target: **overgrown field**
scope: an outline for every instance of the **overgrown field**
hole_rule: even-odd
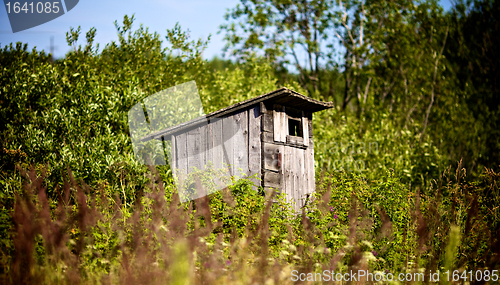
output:
[[[442,282],[455,271],[489,272],[487,283],[494,284],[492,272],[500,269],[500,195],[499,152],[498,58],[491,56],[498,39],[494,32],[499,26],[494,11],[499,11],[498,1],[476,2],[477,9],[462,11],[458,4],[454,14],[444,14],[433,1],[379,6],[372,2],[370,13],[387,17],[385,27],[392,31],[367,38],[378,58],[365,58],[362,66],[349,64],[364,46],[351,47],[341,65],[324,65],[322,70],[299,70],[299,74],[288,72],[280,53],[251,42],[241,48],[227,25],[228,43],[238,61],[203,60],[201,56],[206,41],[192,41],[180,25],[168,30],[164,39],[133,22],[133,17],[125,16],[122,24],[116,24],[119,39],[100,50],[93,42],[96,30],[86,32],[86,44],[81,44],[80,29],[70,29],[67,42],[74,50],[56,61],[42,51],[28,51],[22,43],[6,45],[0,52],[0,282],[4,284],[44,283],[181,284],[294,284],[300,273],[312,284],[327,281],[324,272],[342,273],[363,270],[397,278],[399,273],[425,273],[423,283],[430,283],[429,274],[440,270]],[[138,101],[160,90],[195,79],[206,113],[284,86],[320,100],[334,101],[337,107],[313,115],[317,193],[301,213],[294,213],[277,193],[252,190],[252,181],[244,179],[219,192],[188,203],[180,203],[168,165],[149,168],[136,162],[129,137],[127,111]],[[487,17],[489,30],[470,31],[471,23],[479,25]],[[389,16],[376,9],[391,9],[402,18]],[[237,19],[243,10],[227,19]],[[490,40],[470,41],[473,37]]]

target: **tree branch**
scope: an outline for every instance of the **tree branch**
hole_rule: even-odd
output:
[[[422,142],[426,129],[428,122],[430,111],[434,102],[435,93],[434,95],[434,93],[435,83],[437,75],[437,66],[440,59],[444,50],[448,34],[449,27],[447,27],[445,35],[445,39],[444,39],[442,47],[439,54],[436,59],[434,67],[434,72],[433,81],[431,89],[431,101],[428,107],[426,112],[426,116],[424,122],[424,126],[420,136],[420,143]]]

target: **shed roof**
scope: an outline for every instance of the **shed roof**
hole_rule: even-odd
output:
[[[197,118],[181,124],[164,129],[148,135],[140,139],[143,141],[148,141],[152,139],[161,139],[161,137],[180,132],[184,130],[190,129],[209,120],[223,117],[230,114],[234,113],[251,106],[263,102],[282,105],[285,106],[292,106],[297,109],[309,112],[315,112],[331,108],[334,106],[332,102],[323,102],[305,96],[292,90],[283,87],[274,91],[240,102],[230,106]]]

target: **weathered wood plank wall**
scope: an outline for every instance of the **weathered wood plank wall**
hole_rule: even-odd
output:
[[[301,209],[305,204],[308,195],[315,191],[314,171],[314,155],[312,137],[312,114],[289,107],[276,105],[266,107],[262,112],[262,131],[261,135],[263,154],[263,185],[266,190],[270,188],[277,188],[287,196],[287,201],[294,204],[294,210],[299,213]],[[288,116],[295,121],[300,120],[301,136],[289,135]]]
[[[259,104],[253,107],[236,113],[223,118],[214,119],[203,125],[182,133],[172,135],[171,137],[173,160],[173,165],[176,170],[176,175],[180,177],[182,182],[186,175],[196,170],[209,170],[205,167],[209,166],[216,170],[229,169],[228,175],[243,177],[250,176],[257,173],[257,177],[261,178],[261,142],[260,138],[261,128],[261,115],[259,111]],[[254,179],[258,186],[260,179]]]
[[[183,133],[172,135],[172,154],[177,176],[184,177],[195,169],[203,170],[206,165],[211,166],[215,169],[225,168],[229,170],[225,179],[227,183],[230,175],[241,177],[257,174],[256,185],[262,185],[265,190],[276,189],[287,195],[287,201],[295,204],[294,208],[298,213],[304,205],[307,195],[315,192],[314,167],[314,144],[312,138],[312,114],[290,108],[290,112],[283,106],[267,106],[261,103],[222,118],[211,120],[208,124],[195,128]],[[288,135],[288,112],[292,114],[295,121],[300,120],[301,136]],[[223,180],[217,184],[223,185]]]

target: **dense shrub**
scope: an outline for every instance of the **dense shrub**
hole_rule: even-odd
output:
[[[149,169],[134,159],[128,132],[127,111],[140,100],[158,91],[186,81],[196,80],[206,113],[278,88],[278,78],[272,64],[256,55],[247,56],[244,63],[232,63],[218,70],[218,63],[202,60],[201,54],[206,43],[201,40],[191,42],[179,25],[167,31],[168,48],[162,48],[160,36],[141,26],[133,32],[133,18],[125,16],[122,26],[117,24],[119,40],[109,44],[101,51],[92,43],[96,32],[93,28],[86,35],[86,45],[78,45],[80,29],[71,29],[67,40],[74,50],[56,61],[42,51],[28,50],[21,44],[7,46],[0,51],[0,164],[0,248],[1,280],[7,283],[164,283],[175,284],[198,283],[291,283],[292,270],[308,273],[329,269],[341,272],[362,269],[380,272],[413,272],[446,269],[475,270],[498,269],[500,247],[498,173],[488,167],[478,176],[467,177],[461,161],[453,174],[446,147],[451,141],[433,141],[439,135],[423,136],[421,123],[403,120],[395,113],[375,105],[364,111],[363,116],[337,108],[314,114],[314,131],[317,190],[301,213],[294,213],[283,196],[265,192],[245,179],[207,197],[180,204],[168,165]],[[291,79],[286,87],[305,93],[298,83]]]
[[[441,179],[450,183],[436,184],[437,196],[416,196],[400,188],[397,178],[390,174],[383,181],[370,185],[352,173],[338,173],[324,179],[311,204],[300,213],[294,213],[286,202],[273,192],[263,193],[251,189],[252,181],[240,180],[237,184],[208,196],[181,205],[171,181],[163,181],[153,168],[147,176],[148,185],[133,207],[122,203],[120,198],[110,196],[106,184],[94,189],[77,180],[69,171],[62,188],[55,189],[59,197],[57,203],[47,196],[47,189],[44,185],[45,173],[37,174],[36,170],[20,170],[26,181],[22,190],[17,194],[13,214],[14,255],[11,260],[4,260],[2,278],[4,282],[21,283],[130,283],[209,284],[221,282],[242,283],[292,283],[292,271],[309,273],[330,270],[337,272],[364,270],[387,273],[433,271],[437,268],[492,270],[498,268],[498,235],[485,225],[490,201],[478,201],[478,197],[487,196],[484,191],[497,191],[498,174],[488,170],[484,175],[484,182],[490,189],[462,182],[463,169],[459,167],[454,178],[445,173]],[[481,229],[481,235],[473,230],[469,236],[461,236],[460,231],[464,229]],[[464,191],[468,199],[461,202],[458,191]],[[443,211],[452,213],[446,217],[438,214]]]

